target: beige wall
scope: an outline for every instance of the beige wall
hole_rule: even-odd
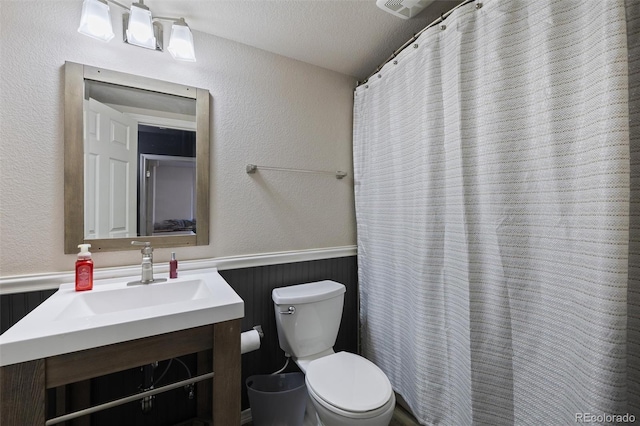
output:
[[[194,32],[198,60],[195,64],[174,61],[168,52],[159,53],[127,45],[120,41],[121,27],[119,7],[111,6],[116,37],[106,44],[77,33],[82,0],[48,1],[1,0],[0,6],[0,276],[7,276],[72,271],[75,255],[63,255],[63,65],[66,60],[206,88],[212,95],[212,115],[211,242],[210,246],[175,249],[179,259],[185,260],[355,245],[355,224],[351,154],[353,78],[230,41],[201,33]],[[264,171],[255,175],[245,174],[246,163],[286,167],[348,171],[349,178],[338,180],[329,176]],[[95,267],[131,265],[139,262],[139,253],[127,251],[94,254]],[[170,249],[156,249],[156,261],[168,261]],[[165,42],[170,31],[168,22],[165,27]]]

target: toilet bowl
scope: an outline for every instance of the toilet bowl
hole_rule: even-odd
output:
[[[327,280],[278,288],[272,291],[280,347],[289,354],[304,373],[310,400],[315,410],[316,423],[320,426],[349,426],[356,425],[379,426],[388,426],[395,408],[395,396],[388,378],[380,368],[365,358],[355,354],[344,352],[335,353],[333,349],[338,333],[344,300],[345,286],[336,282]]]
[[[348,426],[352,425],[387,426],[391,419],[395,406],[395,396],[387,377],[377,366],[366,359],[357,355],[346,352],[339,352],[313,361],[308,365],[305,380],[310,399],[321,421],[323,426]]]

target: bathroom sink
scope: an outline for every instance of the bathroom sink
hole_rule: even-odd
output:
[[[6,365],[162,334],[244,317],[244,303],[215,268],[205,270],[183,272],[180,278],[143,285],[126,285],[132,281],[139,280],[140,276],[95,281],[93,290],[76,293],[74,283],[62,284],[58,291],[12,327],[0,336],[0,366]]]
[[[214,295],[201,277],[197,279],[188,279],[172,280],[168,282],[153,283],[148,285],[126,286],[119,284],[105,286],[95,291],[82,292],[69,299],[70,303],[63,308],[58,316],[53,319],[56,321],[77,318],[85,318],[130,310],[134,310],[173,304],[178,304],[211,297]]]

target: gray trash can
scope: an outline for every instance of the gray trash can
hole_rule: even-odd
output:
[[[272,375],[255,375],[247,378],[246,383],[253,422],[253,426],[302,426],[308,397],[303,373],[296,372]]]

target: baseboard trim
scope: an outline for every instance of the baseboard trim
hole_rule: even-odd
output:
[[[264,266],[353,256],[357,254],[357,246],[344,246],[327,248],[256,254],[252,255],[234,256],[186,261],[180,261],[180,271],[187,271],[214,268],[225,270]],[[72,283],[75,279],[74,272],[62,272],[0,277],[0,294],[8,294],[57,289],[61,284]],[[94,280],[133,276],[140,273],[140,265],[133,265],[110,268],[95,268],[94,273]],[[169,272],[169,265],[165,262],[154,266],[154,273],[160,274]]]

